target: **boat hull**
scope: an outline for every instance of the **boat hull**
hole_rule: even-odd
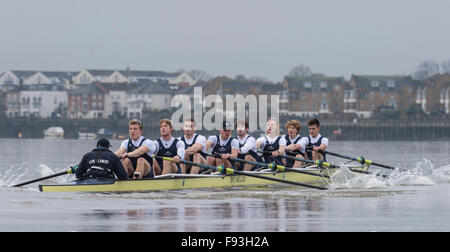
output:
[[[247,186],[259,186],[278,183],[274,181],[242,175],[230,175],[226,176],[218,175],[193,175],[169,174],[152,179],[132,180],[125,180],[121,181],[113,180],[103,180],[93,179],[81,181],[76,181],[63,184],[59,184],[39,185],[40,191],[45,192],[139,192],[148,191],[171,190],[189,189],[212,188],[238,187]],[[288,181],[292,181],[314,185],[325,185],[329,183],[329,180],[323,177],[293,172],[281,172],[277,173],[267,172],[254,172],[253,174],[275,178]],[[320,170],[316,169],[307,171],[329,175],[333,173],[335,169],[327,170]]]

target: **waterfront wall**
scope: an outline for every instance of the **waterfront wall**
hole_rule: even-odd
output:
[[[366,120],[353,121],[341,120],[321,120],[321,134],[331,139],[342,140],[398,140],[407,141],[411,140],[430,141],[450,141],[450,121],[388,121]],[[104,128],[110,129],[114,132],[116,137],[121,135],[127,138],[128,132],[128,119],[112,120],[50,120],[23,118],[25,119],[4,119],[0,120],[0,138],[16,138],[20,135],[24,138],[44,138],[43,131],[52,126],[62,127],[65,132],[65,138],[78,138],[78,132],[83,131],[96,133],[99,129]],[[151,138],[154,138],[159,135],[159,119],[144,121],[144,135]],[[308,135],[307,119],[302,124],[301,135]],[[217,132],[213,132],[201,131],[202,134],[208,135],[217,134]],[[178,137],[183,133],[180,131],[173,134]],[[281,127],[282,134],[285,130]],[[255,136],[260,136],[258,131]],[[280,123],[283,126],[284,122]]]

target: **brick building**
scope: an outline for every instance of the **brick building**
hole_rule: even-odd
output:
[[[356,113],[359,117],[370,118],[374,112],[386,110],[406,110],[416,104],[416,93],[423,83],[412,79],[411,76],[380,76],[358,75],[352,75],[350,82],[346,85],[344,93],[344,112],[349,113]]]
[[[284,93],[282,97],[282,110],[285,114],[304,117],[311,117],[320,114],[342,113],[344,110],[344,105],[343,101],[345,82],[343,77],[310,76],[312,77],[285,77],[283,83]]]

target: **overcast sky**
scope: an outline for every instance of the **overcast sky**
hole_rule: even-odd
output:
[[[422,60],[434,60],[439,63],[450,58],[450,0],[378,0],[374,1],[354,0],[325,1],[321,0],[302,1],[228,0],[224,1],[206,0],[129,0],[125,1],[107,0],[1,0],[0,72],[11,70],[58,70],[77,71],[83,69],[124,69],[128,66],[135,70],[154,70],[175,71],[179,69],[201,69],[212,75],[226,75],[230,78],[242,73],[248,77],[261,76],[273,81],[280,81],[295,66],[301,64],[310,66],[313,71],[332,76],[343,76],[347,78],[352,74],[411,74]]]

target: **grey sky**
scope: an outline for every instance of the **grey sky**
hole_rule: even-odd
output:
[[[136,70],[157,70],[174,71],[180,69],[202,69],[213,75],[225,75],[233,77],[241,73],[247,76],[262,76],[274,81],[280,81],[295,65],[304,64],[310,66],[313,71],[331,75],[343,75],[348,78],[352,74],[411,74],[422,60],[432,59],[439,62],[450,59],[450,1],[446,0],[381,0],[373,1],[353,0],[327,1],[319,0],[303,1],[229,0],[225,1],[203,0],[168,0],[162,1],[70,0],[1,0],[0,72],[11,70],[79,70],[87,68],[108,69],[123,69],[128,66]]]

